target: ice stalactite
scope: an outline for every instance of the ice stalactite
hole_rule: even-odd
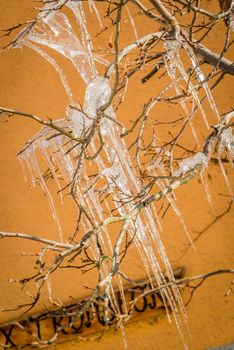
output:
[[[181,94],[180,82],[182,81],[186,84],[188,92],[191,97],[188,101],[188,99],[181,100],[181,105],[185,112],[189,122],[196,143],[200,148],[200,145],[197,134],[193,125],[192,119],[194,118],[196,112],[199,111],[202,118],[207,128],[210,128],[207,115],[202,105],[198,92],[197,86],[201,86],[212,110],[217,120],[220,121],[220,118],[218,110],[212,94],[204,75],[200,67],[192,48],[189,45],[186,40],[186,34],[183,32],[183,37],[181,36],[176,40],[167,40],[164,44],[167,50],[167,59],[166,63],[168,66],[168,75],[174,83],[176,93]],[[173,176],[180,176],[191,169],[199,163],[205,165],[208,160],[203,152],[198,152],[194,157],[186,159],[179,164],[179,169],[173,172]],[[194,84],[190,78],[180,57],[180,48],[184,48],[190,61],[195,73],[195,82]],[[209,203],[211,204],[211,196],[207,182],[202,173],[201,178],[207,197]],[[187,101],[192,102],[190,110],[186,102]],[[221,163],[220,165],[222,172],[223,172]],[[227,182],[226,177],[225,180]]]
[[[44,51],[39,47],[31,42],[27,41],[25,43],[26,47],[27,46],[39,53],[42,57],[52,64],[57,72],[61,80],[65,90],[69,99],[70,104],[74,104],[74,100],[72,92],[68,82],[63,72],[63,71],[58,64],[55,59],[52,58],[49,54]]]
[[[219,165],[227,187],[232,199],[234,198],[234,195],[233,190],[227,175],[222,161],[221,156],[224,150],[226,151],[228,158],[229,162],[233,168],[234,146],[234,136],[232,131],[232,127],[228,127],[222,131],[222,133],[220,137],[220,143],[218,151],[218,159]],[[234,116],[234,112],[230,113],[230,118],[227,118],[226,123],[228,123],[230,119]]]
[[[137,31],[133,18],[129,9],[127,5],[126,4],[126,8],[130,21],[130,22],[132,26],[133,30],[136,40],[138,40],[138,35]]]
[[[167,68],[167,71],[168,75],[174,84],[175,91],[177,95],[180,95],[182,92],[181,88],[179,84],[181,80],[186,82],[186,85],[189,81],[186,71],[180,61],[179,56],[179,51],[181,47],[181,43],[179,41],[175,40],[167,40],[169,41],[165,41],[164,45],[167,51],[167,54],[165,58],[165,64]],[[185,113],[186,117],[188,120],[195,140],[198,145],[199,141],[195,130],[193,124],[192,120],[193,114],[194,114],[192,110],[190,112],[189,108],[183,98],[180,102],[181,106]],[[190,88],[191,90],[191,85]]]
[[[77,171],[77,159],[82,156],[82,145],[78,140],[84,136],[88,136],[95,120],[99,109],[109,101],[111,90],[108,79],[99,76],[94,61],[106,63],[93,53],[91,40],[87,30],[84,14],[81,2],[76,3],[71,1],[66,4],[74,13],[79,24],[81,40],[79,39],[73,30],[65,14],[57,12],[52,12],[38,23],[28,35],[23,38],[23,44],[33,48],[54,66],[63,82],[66,92],[70,95],[70,89],[67,84],[65,76],[54,60],[41,49],[38,44],[55,50],[70,60],[87,86],[82,111],[78,106],[67,110],[67,118],[52,122],[57,126],[73,134],[74,138],[69,140],[68,136],[48,127],[44,127],[34,137],[23,151],[19,153],[19,158],[26,163],[29,167],[34,183],[39,182],[48,198],[53,215],[58,225],[60,240],[62,240],[61,231],[61,226],[58,220],[52,197],[45,182],[37,157],[36,152],[40,152],[50,170],[59,190],[61,191],[60,176],[67,186],[72,182],[79,202],[85,209],[94,225],[98,226],[106,217],[111,215],[113,208],[119,215],[127,215],[134,207],[134,201],[128,201],[128,198],[132,198],[141,192],[142,188],[133,169],[126,145],[120,135],[119,126],[115,123],[116,117],[111,105],[105,110],[105,114],[100,123],[100,131],[104,146],[102,151],[96,155],[92,161],[97,169],[98,176],[92,180],[88,171],[89,163],[83,158],[80,163],[78,176],[73,177]],[[159,286],[165,285],[167,281],[162,272],[162,268],[166,271],[169,281],[174,281],[173,273],[153,218],[157,208],[146,207],[138,216],[135,221],[130,224],[128,232],[138,251],[146,272],[151,281],[155,279]],[[178,327],[180,328],[179,308],[186,319],[182,300],[178,289],[176,285],[172,288],[164,286],[161,292],[165,304],[173,310]],[[112,255],[114,247],[114,235],[105,228],[101,232],[100,237],[105,255]],[[100,141],[96,133],[86,150],[91,156],[97,152]],[[97,261],[100,254],[94,237],[89,248]],[[100,179],[105,193],[109,195],[107,199],[100,199],[100,188],[97,183]],[[93,227],[85,215],[81,224],[86,231]],[[118,275],[114,281],[119,287],[121,295],[123,295],[123,288],[122,281]],[[100,270],[104,280],[110,271],[103,265]],[[106,286],[109,298],[113,300],[112,283]],[[113,309],[118,303],[112,300]],[[94,8],[94,3],[90,1],[90,6]],[[173,204],[177,214],[179,215],[174,203]]]
[[[191,47],[185,42],[183,42],[183,46],[191,62],[196,75],[197,82],[202,85],[203,88],[205,92],[206,97],[208,100],[210,106],[217,120],[220,121],[220,119],[219,112],[210,89],[207,82],[206,81],[205,76],[200,68],[195,55]],[[205,113],[198,98],[199,108],[201,109],[203,118],[205,122],[207,126],[207,118]],[[195,97],[197,95],[196,91],[195,93]]]

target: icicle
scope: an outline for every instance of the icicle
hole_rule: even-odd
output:
[[[42,155],[44,158],[47,164],[48,165],[56,184],[59,190],[59,195],[61,203],[62,205],[63,203],[61,187],[59,182],[58,177],[56,174],[56,172],[52,163],[48,155],[47,150],[47,143],[45,143],[41,142],[41,151]]]
[[[125,7],[126,9],[131,23],[135,37],[136,40],[138,40],[138,36],[135,24],[133,18],[129,9],[127,5],[125,5]]]
[[[191,61],[191,62],[196,74],[198,82],[201,83],[204,89],[210,105],[218,121],[220,121],[219,113],[217,107],[210,89],[207,83],[206,81],[205,83],[205,77],[201,69],[197,63],[196,61],[196,57],[192,49],[186,42],[183,42],[183,46],[185,49]],[[205,117],[205,121],[206,123],[206,119]]]
[[[90,82],[92,80],[97,76],[97,72],[90,68],[89,59],[89,55],[87,51],[76,36],[65,15],[59,12],[55,13],[52,13],[48,16],[41,22],[38,23],[36,29],[32,30],[27,40],[30,41],[47,46],[57,51],[66,57],[66,58],[70,59],[77,70],[86,83]],[[23,39],[26,41],[26,38]]]
[[[181,223],[182,226],[189,241],[194,250],[196,250],[193,242],[191,238],[186,225],[181,214],[179,209],[174,202],[174,201],[170,194],[167,194],[166,197],[170,203],[177,217]],[[162,188],[165,187],[160,183],[162,182],[158,181],[159,186]],[[178,176],[177,174],[176,176]]]
[[[30,160],[35,173],[39,180],[39,182],[49,201],[49,204],[51,209],[52,215],[57,224],[58,230],[59,241],[63,242],[61,225],[60,224],[54,204],[52,197],[46,185],[42,175],[41,172],[40,168],[35,155],[34,152],[33,152],[30,157]]]
[[[27,182],[27,178],[26,171],[24,164],[24,160],[26,159],[19,157],[18,158],[19,162],[21,167],[24,179],[25,182]]]
[[[22,155],[18,156],[19,159],[21,159],[26,162],[26,165],[31,177],[32,186],[35,187],[36,183],[35,185],[35,177],[33,173],[32,167],[29,160],[29,156],[28,151],[27,153],[23,155],[23,158]]]
[[[102,29],[103,25],[101,19],[101,17],[99,13],[94,0],[88,0],[89,2],[90,10],[93,8],[95,12],[97,18],[100,26]]]
[[[200,172],[200,177],[202,182],[205,189],[206,194],[207,198],[208,201],[211,206],[212,204],[212,197],[209,189],[208,184],[204,177],[203,171]]]
[[[55,69],[57,72],[61,80],[65,90],[68,96],[70,105],[71,104],[74,104],[73,95],[71,89],[67,80],[64,74],[62,69],[59,66],[55,60],[51,57],[44,51],[36,45],[28,41],[24,44],[37,52],[51,64],[52,64]]]
[[[69,155],[64,154],[67,152],[63,152],[63,146],[61,137],[59,140],[58,138],[51,141],[51,149],[52,155],[60,172],[62,176],[66,181],[68,183],[71,181],[74,173],[74,167],[71,160],[69,156]]]
[[[98,75],[96,68],[93,61],[93,56],[92,51],[93,51],[91,38],[87,30],[85,15],[84,16],[82,1],[81,3],[80,1],[76,3],[72,2],[68,2],[67,5],[73,12],[76,18],[76,20],[78,24],[81,28],[81,34],[84,47],[87,48],[86,61],[89,67],[90,71],[91,72],[89,81],[94,79],[99,76]],[[88,83],[88,81],[85,82]]]
[[[124,311],[124,312],[127,316],[128,311],[126,302],[126,298],[125,296],[123,283],[121,278],[118,274],[116,277],[116,279],[118,284],[118,288],[120,293],[123,307]]]
[[[180,67],[180,72],[183,78],[186,73],[183,67],[183,66],[180,65],[177,58],[176,57],[180,48],[180,44],[177,41],[173,41],[169,40],[171,41],[166,41],[164,45],[167,50],[169,61],[170,59],[170,64],[167,63],[167,59],[165,59],[165,64],[167,67],[167,71],[169,76],[173,82],[175,90],[177,95],[181,95],[181,89],[178,84],[180,78],[176,78],[176,69]],[[184,110],[193,134],[194,138],[196,142],[200,147],[199,142],[199,141],[194,128],[193,126],[192,119],[194,113],[190,113],[183,99],[179,102]],[[185,79],[186,83],[188,83],[188,79]],[[200,105],[200,100],[199,103]]]
[[[223,176],[224,177],[227,188],[230,194],[232,199],[234,198],[233,193],[233,191],[230,183],[226,173],[219,153],[217,157],[219,164],[220,168]]]
[[[194,100],[197,104],[198,107],[200,111],[205,124],[208,130],[210,128],[209,125],[206,114],[203,108],[198,95],[195,88],[189,79],[182,62],[181,61],[179,57],[176,57],[176,65],[180,72],[184,80],[187,84],[188,88],[188,90],[191,94],[193,96]]]
[[[79,25],[81,39],[78,39],[66,16],[58,12],[54,12],[47,16],[42,22],[37,24],[30,34],[25,39],[25,44],[33,48],[52,64],[60,75],[67,93],[71,95],[62,71],[55,61],[42,50],[37,48],[37,44],[41,44],[57,51],[70,60],[87,85],[85,94],[83,111],[68,109],[67,113],[68,119],[53,122],[58,126],[70,131],[78,138],[88,133],[92,124],[96,118],[98,109],[108,103],[111,93],[111,89],[108,79],[98,76],[94,61],[104,61],[92,53],[92,43],[86,25],[86,20],[81,2],[68,1],[67,5],[73,12]],[[79,177],[73,178],[76,167],[76,160],[80,155],[81,146],[63,135],[57,135],[57,131],[46,128],[42,128],[40,132],[33,138],[32,143],[22,154],[22,159],[26,158],[26,164],[30,165],[38,178],[40,184],[47,196],[55,220],[59,223],[52,197],[45,183],[38,164],[35,153],[36,149],[40,150],[60,189],[58,176],[62,176],[67,186],[73,180],[78,202],[84,207],[96,227],[100,226],[106,216],[104,210],[105,206],[110,210],[107,198],[102,205],[99,196],[87,173],[87,169],[85,160],[80,164]],[[134,203],[127,200],[132,198],[143,189],[134,172],[125,142],[120,137],[117,125],[111,120],[103,117],[100,124],[100,129],[104,143],[103,151],[94,160],[101,178],[105,183],[106,192],[110,195],[114,206],[120,215],[127,215],[134,207]],[[152,204],[152,208],[146,208],[139,214],[135,221],[130,223],[128,231],[143,263],[144,269],[152,285],[154,278],[159,286],[164,285],[166,281],[157,258],[156,251],[171,281],[175,280],[153,218],[156,209]],[[121,314],[114,292],[113,285],[116,280],[121,295],[124,298],[122,279],[118,275],[112,280],[108,266],[102,264],[100,272],[103,284],[99,286],[105,288],[110,302],[117,315]],[[181,333],[180,317],[178,311],[179,306],[184,316],[183,304],[178,287],[164,287],[161,292],[170,320],[167,304],[172,308],[178,329]],[[174,47],[168,50],[168,55],[171,60],[170,71],[176,91],[179,92],[178,81],[176,77],[176,71],[179,61],[174,59],[175,53],[180,49],[181,43],[173,42]],[[104,252],[113,254],[113,246],[108,228],[104,227],[98,236]],[[89,248],[95,259],[99,260],[100,252],[96,243],[96,237],[92,236]],[[184,174],[193,165],[201,160],[188,160],[180,166],[179,173]],[[96,154],[99,138],[95,135],[87,151],[91,154]],[[84,215],[81,221],[81,226],[86,231],[92,229],[92,225]],[[180,220],[185,227],[180,213],[172,198],[168,195],[167,197]],[[115,120],[115,114],[111,105],[105,112],[111,119]],[[182,105],[189,119],[190,113],[186,104],[183,100]],[[187,81],[187,77],[180,66],[182,78]],[[89,4],[96,10],[93,0],[89,0]],[[120,325],[123,331],[123,323],[120,316]],[[58,175],[55,170],[54,163],[58,169]],[[124,311],[126,311],[126,303],[124,299]],[[195,138],[196,133],[191,123]],[[197,94],[192,98],[196,100]],[[192,92],[195,87],[191,86]]]

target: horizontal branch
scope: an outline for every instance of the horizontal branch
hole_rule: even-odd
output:
[[[190,43],[193,49],[195,54],[203,59],[204,61],[212,66],[216,67],[228,74],[234,75],[234,62],[230,61],[230,60],[223,57],[220,60],[220,55],[201,44]],[[154,33],[148,34],[131,44],[126,47],[119,52],[118,59],[118,65],[122,60],[126,56],[132,51],[140,47],[149,42],[156,40],[163,40],[165,33],[163,32],[156,32]],[[105,76],[109,77],[113,74],[115,66],[115,62],[112,62],[107,69]]]
[[[191,2],[189,3],[185,1],[179,0],[175,0],[175,2],[179,3],[184,6],[188,8],[190,9],[188,10],[193,10],[195,12],[201,13],[201,14],[206,16],[210,18],[211,19],[215,18],[215,15],[212,13],[199,7],[193,5]]]
[[[208,17],[209,19],[214,20],[220,20],[220,19],[225,17],[228,16],[232,9],[232,6],[230,7],[228,11],[219,13],[218,14],[214,14],[200,7],[194,6],[190,1],[189,3],[185,1],[181,0],[175,0],[175,2],[176,2],[188,8],[188,9],[193,11],[197,13],[197,12]]]
[[[205,280],[209,278],[210,277],[219,275],[224,274],[234,274],[234,269],[220,269],[218,270],[217,270],[202,274],[193,276],[194,277],[185,277],[187,278],[178,279],[169,282],[147,291],[139,295],[134,301],[132,306],[134,306],[138,301],[140,299],[144,296],[148,295],[149,294],[155,293],[165,288],[171,287],[174,285],[183,286],[195,281],[201,280]]]
[[[133,43],[129,45],[120,51],[118,55],[118,64],[122,61],[124,57],[130,53],[130,52],[153,40],[162,38],[163,32],[154,32],[156,33],[151,33],[146,35]],[[115,66],[115,62],[112,62],[107,69],[106,73],[105,74],[106,77],[110,77],[114,71]]]
[[[73,140],[77,142],[81,141],[80,140],[73,136],[72,132],[68,132],[62,128],[58,127],[51,119],[49,122],[45,121],[39,117],[33,114],[25,112],[17,111],[9,108],[1,107],[0,108],[0,114],[18,115],[21,116],[29,118],[37,122],[42,125],[46,126],[55,130]]]
[[[59,248],[63,248],[67,249],[73,247],[71,244],[66,243],[62,243],[51,240],[36,236],[28,234],[23,233],[19,233],[7,232],[0,231],[0,239],[3,238],[20,238],[34,241],[47,244],[51,246]]]
[[[167,10],[167,9],[160,0],[149,0],[162,17],[163,17],[168,24],[170,24],[174,35],[175,35],[175,38],[180,31],[180,27],[179,24],[176,19],[172,14],[172,13]]]
[[[196,44],[198,45],[195,45],[194,50],[195,54],[202,58],[205,62],[213,66],[218,68],[228,74],[233,75],[234,75],[234,62],[231,61],[223,57],[222,58],[220,61],[220,55],[212,51],[204,46],[200,44]]]

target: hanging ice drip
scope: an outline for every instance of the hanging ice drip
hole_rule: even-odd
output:
[[[94,61],[103,62],[102,58],[93,54],[91,40],[86,28],[86,23],[81,2],[69,1],[65,4],[73,11],[79,26],[81,40],[76,36],[66,16],[62,13],[53,11],[35,25],[29,34],[22,39],[22,44],[34,49],[52,64],[57,71],[62,81],[71,103],[75,108],[68,108],[66,119],[54,121],[54,125],[63,128],[68,133],[72,131],[73,139],[69,139],[66,135],[48,127],[43,127],[33,138],[27,146],[19,155],[19,159],[25,162],[30,170],[34,179],[38,179],[49,200],[53,215],[58,224],[60,240],[62,241],[62,232],[51,195],[43,177],[36,155],[36,151],[40,152],[52,174],[59,189],[61,190],[59,178],[62,177],[66,184],[71,186],[78,202],[86,212],[81,223],[85,232],[93,228],[91,222],[96,226],[100,225],[106,218],[113,215],[113,205],[115,210],[114,215],[125,215],[133,209],[134,203],[126,199],[136,196],[142,189],[135,175],[126,146],[120,135],[119,127],[115,121],[116,117],[111,105],[105,111],[105,116],[100,121],[100,128],[93,128],[99,109],[108,102],[111,92],[111,87],[108,78],[98,76]],[[128,227],[128,233],[132,238],[142,260],[145,271],[149,278],[154,278],[159,286],[164,285],[166,281],[161,268],[166,272],[167,278],[172,281],[174,280],[173,274],[155,223],[156,208],[147,206]],[[77,71],[87,85],[82,111],[74,102],[70,87],[62,70],[54,59],[43,50],[43,45],[57,51],[71,61]],[[183,303],[177,286],[162,288],[162,296],[164,303],[172,309],[177,322],[179,322],[178,307],[184,313]],[[99,238],[104,250],[104,255],[110,255],[113,250],[111,235],[107,228],[103,228]],[[117,304],[113,301],[114,295],[111,283],[106,292],[116,313],[120,313]],[[90,249],[95,258],[100,254],[95,240],[90,242]],[[98,175],[90,178],[88,169],[89,161],[96,167]],[[123,296],[123,287],[121,277],[118,275],[113,277]],[[103,264],[101,272],[104,280],[108,273],[108,269]],[[86,140],[92,136],[86,149],[80,140]],[[96,134],[91,135],[94,129]]]

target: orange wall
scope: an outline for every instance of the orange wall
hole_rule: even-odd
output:
[[[25,120],[20,117],[14,117],[0,126],[0,182],[0,212],[1,230],[6,231],[30,233],[56,239],[56,228],[49,212],[47,200],[39,188],[31,188],[30,184],[24,182],[21,170],[15,155],[28,139],[40,129],[33,121]],[[2,106],[33,113],[42,117],[50,116],[55,119],[62,118],[68,102],[57,74],[51,66],[34,52],[27,48],[1,52],[0,57],[1,72],[0,81],[0,100]],[[186,276],[191,276],[222,268],[233,268],[234,220],[233,211],[229,211],[199,237],[196,243],[196,252],[190,247],[179,222],[170,217],[164,224],[164,232],[163,239],[170,259],[175,267],[183,265],[186,269]],[[233,294],[226,295],[232,279],[228,274],[208,279],[195,294],[187,309],[188,322],[192,337],[187,339],[191,350],[203,350],[213,346],[234,342],[234,303]],[[213,165],[209,174],[213,176],[209,183],[214,201],[212,209],[208,205],[204,190],[197,178],[178,192],[178,202],[193,239],[197,237],[197,233],[212,222],[214,216],[223,212],[228,204],[227,190],[219,169]],[[10,307],[29,299],[17,284],[7,282],[9,278],[20,278],[32,273],[33,257],[20,256],[22,252],[37,252],[39,247],[36,243],[5,239],[0,241],[1,254],[0,259],[0,308]],[[126,337],[130,350],[176,350],[182,348],[181,342],[174,323],[170,325],[165,316],[156,316],[132,323],[126,327]],[[32,8],[33,2],[28,0],[1,0],[0,5],[1,27],[5,28],[27,18],[32,18],[35,12]],[[121,331],[110,332],[98,341],[80,342],[73,341],[55,347],[59,349],[106,350],[117,350],[123,346]],[[80,299],[86,293],[80,290],[80,281],[75,274],[62,272],[56,276],[54,283],[54,294],[65,302],[69,300],[71,293]],[[233,103],[233,80],[227,76],[215,93],[219,110],[223,114]],[[64,225],[64,231],[67,236],[75,227],[75,209],[70,199],[66,199],[64,208],[56,203],[59,214]],[[139,76],[133,81],[128,98],[128,103],[124,111],[128,116],[137,115],[139,108],[136,104],[136,100],[142,102],[149,91],[141,95],[133,87]],[[67,65],[69,78],[77,96],[83,93],[84,85],[76,79],[70,67]],[[220,46],[218,32],[209,35],[209,48],[218,50]],[[1,312],[0,317],[1,324],[20,316],[19,312]],[[133,258],[129,267],[129,272],[140,271],[140,266],[137,266],[137,258]],[[216,11],[217,1],[204,1],[210,10]],[[107,48],[110,34],[105,34],[99,43]],[[149,31],[153,30],[153,23],[146,21],[143,28]],[[129,33],[122,34],[122,43],[128,42]],[[85,284],[92,284],[92,277],[86,276]],[[55,187],[50,183],[51,190],[55,195]],[[35,311],[42,310],[42,302]],[[218,30],[224,30],[223,23]],[[2,39],[2,45],[7,40]],[[156,81],[153,77],[152,84]],[[45,295],[43,301],[47,300]]]

